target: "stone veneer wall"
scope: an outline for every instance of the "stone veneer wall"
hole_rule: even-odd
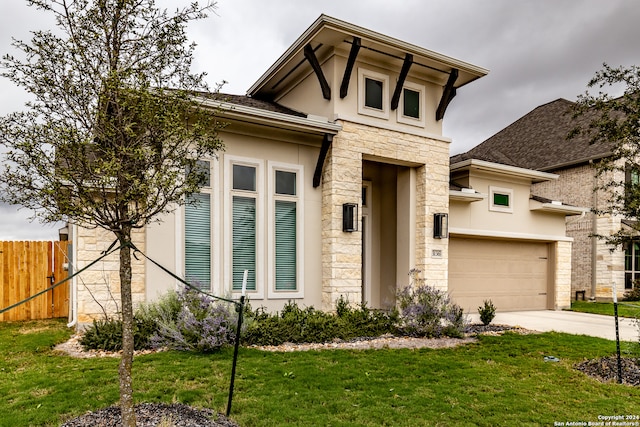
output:
[[[338,298],[342,295],[349,295],[357,301],[361,295],[362,241],[361,231],[348,233],[342,231],[342,204],[361,201],[363,156],[381,162],[399,162],[420,165],[416,167],[416,213],[415,259],[410,264],[421,269],[429,284],[447,290],[447,267],[448,239],[436,240],[432,238],[433,212],[448,212],[449,142],[342,121],[343,128],[334,138],[325,162],[322,180],[322,305],[325,310],[333,309]],[[440,249],[444,255],[440,258],[430,257],[432,248]]]
[[[119,265],[119,254],[117,251],[96,264],[76,278],[77,282],[77,299],[78,323],[90,322],[94,319],[103,318],[106,314],[111,317],[121,311]],[[115,239],[113,233],[100,229],[91,229],[76,227],[77,232],[75,270],[77,271],[100,257]],[[145,300],[145,268],[144,257],[137,260],[132,255],[132,298],[135,305]],[[141,230],[135,230],[132,236],[133,242],[141,251],[145,251],[145,233]]]
[[[555,272],[555,309],[562,309],[571,307],[572,289],[571,281],[572,261],[572,243],[570,242],[561,241],[556,243],[555,252],[555,263],[556,267]]]

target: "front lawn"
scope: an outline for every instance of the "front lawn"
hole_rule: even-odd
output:
[[[573,301],[571,305],[571,311],[607,315],[614,316],[614,306],[612,302],[600,302],[578,301]],[[618,304],[618,316],[623,317],[636,318],[640,317],[640,302],[636,301],[620,301]]]
[[[610,355],[615,352],[615,343],[601,339],[554,333],[519,335],[509,333],[503,336],[484,336],[475,344],[446,349],[352,351],[348,350],[272,353],[251,349],[240,349],[232,417],[242,426],[322,425],[327,426],[440,426],[552,425],[556,422],[596,422],[599,415],[639,414],[640,389],[625,385],[603,384],[573,369],[573,364],[584,359]],[[0,425],[58,426],[65,419],[118,403],[117,358],[76,359],[52,353],[51,346],[70,335],[63,322],[0,323]],[[136,357],[134,364],[134,387],[136,402],[178,402],[225,412],[233,349],[207,355],[181,352],[167,352]],[[559,363],[543,361],[546,355],[559,357]],[[630,352],[632,344],[625,343],[622,350]]]

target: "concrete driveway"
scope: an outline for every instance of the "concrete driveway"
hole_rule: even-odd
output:
[[[615,341],[615,321],[613,316],[609,316],[565,311],[542,310],[540,311],[498,312],[492,323],[510,325],[543,332],[553,331],[604,338]],[[638,341],[638,330],[633,319],[619,318],[620,341]],[[468,316],[472,322],[479,322],[479,316],[476,312]]]

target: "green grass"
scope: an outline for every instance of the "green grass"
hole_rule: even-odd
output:
[[[599,302],[577,301],[573,301],[571,307],[571,311],[598,314],[609,315],[614,316],[614,306],[612,302]],[[623,317],[636,318],[640,317],[640,302],[636,301],[620,301],[618,304],[618,316]]]
[[[623,414],[640,414],[640,389],[624,385],[603,384],[573,369],[575,362],[615,353],[615,344],[608,340],[554,333],[535,335],[485,336],[478,343],[451,349],[352,351],[343,350],[288,353],[270,353],[252,349],[240,349],[232,416],[242,426],[494,426],[499,425],[538,426],[570,421],[597,421],[598,415]],[[73,416],[118,403],[117,359],[74,359],[51,352],[50,347],[70,336],[63,322],[0,323],[0,415],[0,426],[54,426]],[[169,352],[136,357],[134,364],[134,388],[136,402],[179,402],[225,412],[231,366],[232,348],[212,355]],[[544,355],[554,355],[562,360],[558,363],[543,362]],[[632,344],[625,342],[622,350],[632,351]]]

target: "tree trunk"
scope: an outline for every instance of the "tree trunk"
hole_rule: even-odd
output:
[[[122,246],[120,250],[120,284],[122,316],[123,331],[122,340],[122,353],[119,369],[120,404],[123,426],[126,427],[136,427],[136,419],[133,404],[132,373],[133,355],[134,350],[133,329],[133,311],[131,285],[132,272],[131,263],[131,248],[129,244],[131,241],[131,228],[126,225],[120,233],[117,233],[118,240]]]

